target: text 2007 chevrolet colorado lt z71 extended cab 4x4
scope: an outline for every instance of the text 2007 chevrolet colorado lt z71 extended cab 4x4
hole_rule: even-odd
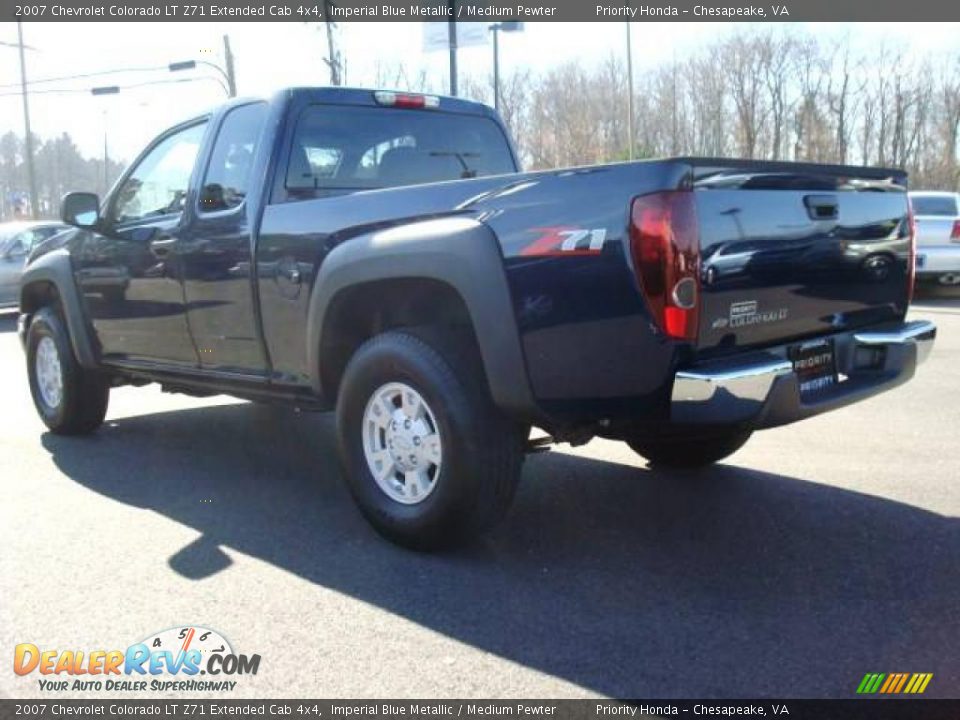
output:
[[[584,442],[595,435],[622,440],[653,464],[687,466],[712,463],[738,450],[754,430],[792,422],[869,397],[908,380],[931,348],[936,329],[928,322],[905,322],[913,282],[914,253],[904,173],[899,170],[709,159],[683,158],[522,173],[500,120],[488,107],[458,99],[378,91],[303,88],[281,92],[269,101],[239,100],[166,131],[131,165],[103,202],[87,192],[65,196],[61,216],[76,229],[35,248],[22,279],[20,324],[33,399],[47,427],[58,433],[90,433],[103,422],[111,386],[151,382],[188,394],[219,394],[321,410],[335,407],[343,472],[360,509],[379,532],[399,543],[427,549],[468,537],[502,517],[514,493],[532,425],[559,441]]]

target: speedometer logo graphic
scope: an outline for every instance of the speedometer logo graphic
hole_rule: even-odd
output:
[[[199,665],[205,667],[207,658],[213,654],[234,655],[231,643],[217,631],[205,626],[188,626],[174,627],[149,635],[140,642],[148,647],[151,652],[165,651],[171,652],[173,656],[183,655],[192,650],[199,651],[203,660]]]

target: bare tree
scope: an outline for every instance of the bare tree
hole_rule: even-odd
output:
[[[827,106],[831,116],[834,130],[834,158],[841,163],[846,163],[848,159],[848,151],[851,129],[851,117],[855,111],[856,98],[860,96],[860,92],[853,87],[853,64],[848,36],[834,46],[829,63],[828,84],[826,94]]]
[[[736,34],[721,43],[727,61],[721,66],[726,75],[732,101],[735,109],[737,151],[741,156],[751,158],[758,157],[758,142],[761,126],[766,118],[767,112],[762,93],[763,81],[763,62],[757,37],[746,34]]]
[[[790,83],[796,46],[791,38],[778,36],[770,33],[758,39],[759,60],[762,68],[764,84],[768,97],[770,140],[770,158],[778,160],[786,155],[785,141],[789,131],[787,121],[795,101],[790,95]]]

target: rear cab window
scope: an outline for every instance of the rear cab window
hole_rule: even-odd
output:
[[[914,195],[910,198],[913,211],[915,215],[932,216],[957,217],[958,213],[957,200],[954,196]]]
[[[353,191],[402,186],[511,173],[517,170],[508,142],[499,125],[490,118],[456,113],[389,108],[313,105],[304,109],[295,128],[284,180],[285,200],[295,200]]]

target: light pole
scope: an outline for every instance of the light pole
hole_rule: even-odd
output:
[[[448,23],[449,63],[449,73],[450,95],[456,97],[458,93],[457,72],[457,33],[455,20],[451,19]],[[448,11],[451,18],[455,17],[456,7],[456,0],[448,0]]]
[[[30,211],[32,219],[38,219],[38,200],[33,153],[33,146],[30,123],[25,60],[25,47],[23,41],[22,21],[18,21],[17,25],[22,97],[25,132],[25,157],[27,166],[30,203]]]
[[[236,80],[234,62],[234,57],[230,43],[229,35],[223,34],[224,56],[224,60],[226,67],[224,73],[226,77],[228,85],[228,91],[229,97],[236,97],[237,93],[236,86]]]
[[[499,60],[499,32],[518,32],[523,30],[523,22],[511,22],[492,23],[488,28],[493,34],[493,73],[494,95],[494,107],[499,113],[500,103]]]
[[[107,110],[105,106],[102,108],[103,116],[103,125],[104,129],[103,136],[103,167],[104,197],[109,189],[109,163],[108,140]],[[121,89],[117,86],[106,86],[91,89],[91,94],[95,96],[118,94]]]

